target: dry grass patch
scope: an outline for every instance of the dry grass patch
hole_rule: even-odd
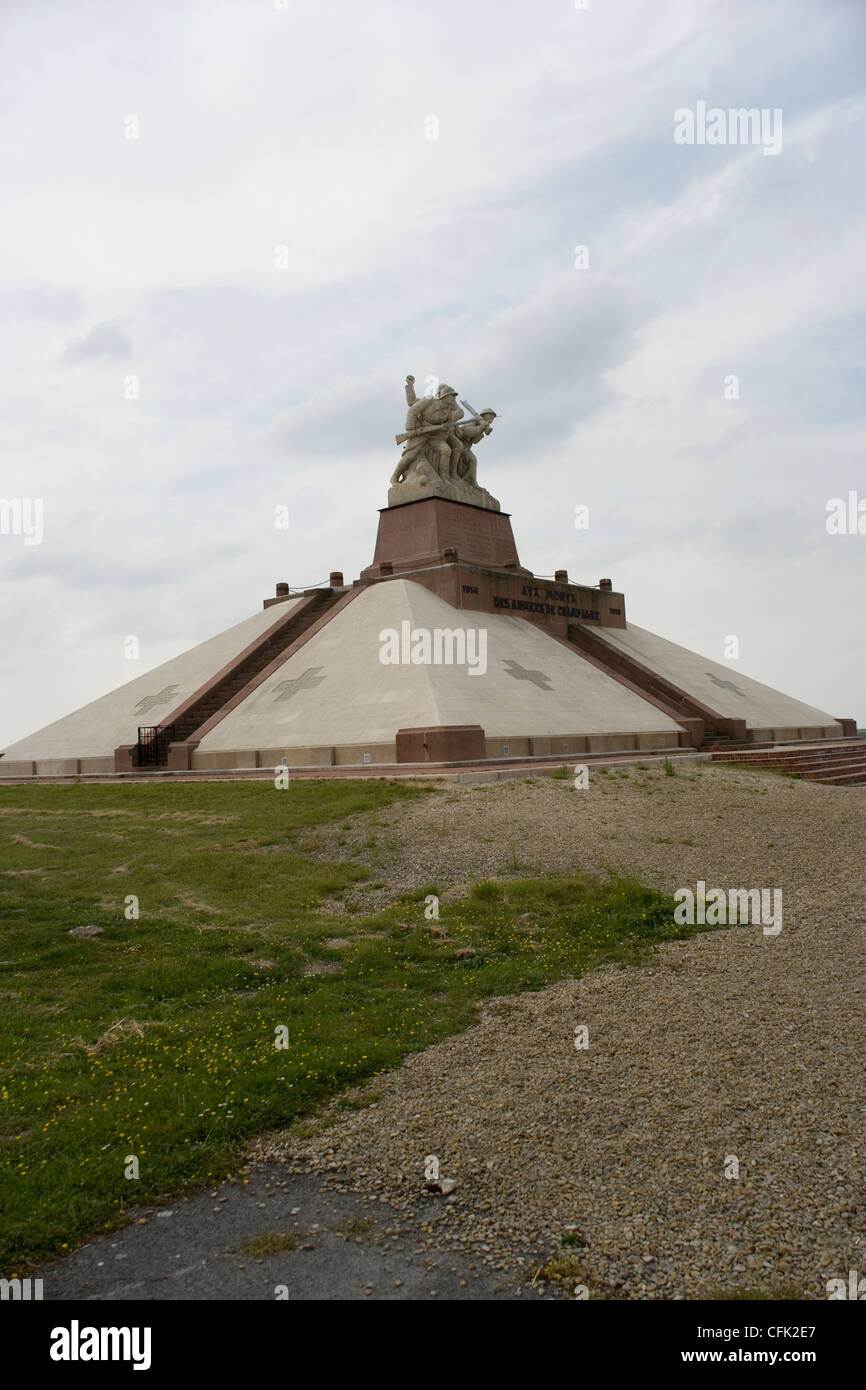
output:
[[[287,1232],[285,1233],[268,1233],[252,1238],[243,1245],[235,1249],[232,1253],[240,1253],[256,1259],[263,1259],[279,1254],[294,1251],[307,1238],[308,1232]]]

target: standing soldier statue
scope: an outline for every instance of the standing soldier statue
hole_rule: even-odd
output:
[[[474,488],[478,486],[476,477],[477,461],[472,446],[491,433],[493,420],[496,416],[496,412],[487,408],[466,422],[459,425],[455,432],[458,441],[453,450],[450,462],[450,476]]]
[[[452,453],[458,443],[452,428],[464,416],[464,411],[457,403],[457,391],[443,383],[437,389],[435,396],[416,399],[409,404],[405,433],[396,436],[398,444],[405,442],[404,452],[391,479],[391,487],[406,479],[411,469],[423,459],[443,481],[449,478]],[[414,395],[414,380],[407,379],[406,388],[407,402],[410,394]]]

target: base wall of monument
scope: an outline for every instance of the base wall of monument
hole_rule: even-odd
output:
[[[264,749],[193,752],[190,762],[192,771],[221,771],[278,768],[284,757],[290,768],[312,768],[382,766],[397,764],[442,764],[509,759],[593,756],[694,748],[686,729],[587,735],[566,732],[554,736],[505,735],[489,738],[479,726],[428,726],[420,729],[399,730],[394,742],[307,747],[272,747]],[[767,730],[750,731],[749,743],[774,743],[834,740],[834,729]],[[31,763],[10,764],[8,773],[0,761],[0,777],[30,775]],[[72,765],[75,760],[64,760],[66,774],[80,770]],[[80,771],[110,771],[110,760],[102,760],[105,766]],[[38,773],[49,775],[46,765],[37,763]]]
[[[387,583],[395,579],[405,579],[423,586],[461,612],[487,613],[519,617],[542,627],[553,635],[567,639],[569,627],[577,622],[592,626],[626,628],[625,601],[623,593],[583,585],[542,580],[525,571],[515,574],[452,560],[432,567],[408,567],[386,577],[372,576],[367,583]]]
[[[687,748],[692,746],[686,733],[666,730],[637,733],[626,732],[602,735],[565,734],[554,736],[505,735],[493,738],[486,736],[481,726],[431,726],[399,730],[393,743],[353,744],[302,748],[276,747],[259,750],[226,750],[191,754],[191,771],[277,769],[284,758],[290,768],[387,766],[393,764],[432,764],[473,763],[488,760],[563,757]]]

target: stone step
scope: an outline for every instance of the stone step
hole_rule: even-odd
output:
[[[759,762],[757,763],[776,762],[786,759],[847,757],[866,758],[866,747],[862,748],[848,744],[823,746],[808,745],[801,749],[785,748],[769,748],[755,752],[746,751],[742,753],[717,750],[712,750],[712,761]]]
[[[866,783],[866,770],[855,775],[837,776],[826,776],[820,780],[824,784],[847,785]]]
[[[841,742],[808,745],[801,748],[781,747],[741,753],[730,751],[711,751],[711,761],[773,769],[797,778],[833,785],[847,785],[866,781],[866,741],[849,739]]]
[[[787,760],[778,764],[790,770],[806,773],[813,770],[820,771],[835,771],[845,767],[852,766],[856,769],[866,769],[866,759],[846,758],[835,759]]]
[[[861,775],[866,776],[866,763],[859,762],[840,765],[832,765],[825,768],[789,769],[792,775],[809,780],[838,780],[846,778],[855,778]]]
[[[778,750],[776,756],[778,760],[799,761],[811,761],[858,760],[866,760],[866,749],[848,748],[834,748],[823,750],[806,749],[800,750]]]

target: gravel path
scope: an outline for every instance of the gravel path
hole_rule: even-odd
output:
[[[511,782],[481,788],[459,787],[380,814],[379,848],[364,848],[368,819],[343,849],[369,862],[382,888],[361,896],[365,906],[408,886],[464,884],[485,875],[584,870],[627,872],[668,891],[704,880],[708,886],[782,888],[785,924],[777,937],[749,924],[662,946],[647,968],[608,968],[534,993],[491,1002],[471,1030],[413,1057],[359,1092],[373,1102],[310,1137],[272,1136],[257,1147],[258,1157],[278,1157],[296,1171],[322,1172],[336,1189],[382,1198],[409,1214],[433,1251],[457,1249],[523,1287],[552,1256],[568,1256],[562,1292],[634,1299],[719,1297],[742,1288],[796,1297],[826,1298],[826,1280],[866,1269],[864,1026],[864,792],[699,764],[668,777],[658,768],[593,777],[585,793],[565,781]],[[424,1158],[431,1153],[458,1186],[448,1198],[425,1193]],[[573,1031],[581,1023],[589,1029],[589,1048],[576,1050]]]

